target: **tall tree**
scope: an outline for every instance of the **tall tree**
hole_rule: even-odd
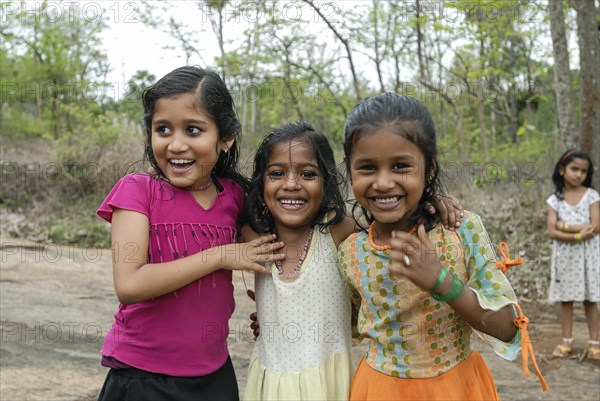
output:
[[[573,91],[569,61],[569,53],[567,43],[563,5],[563,0],[555,0],[548,3],[549,7],[550,25],[552,40],[554,59],[554,85],[556,101],[557,121],[558,134],[556,144],[558,152],[557,153],[561,154],[568,148],[575,148],[579,142],[579,135],[576,128],[575,117],[575,110],[573,102]]]
[[[600,169],[600,138],[600,87],[600,39],[598,33],[598,14],[593,1],[589,0],[573,0],[573,4],[577,14],[577,28],[579,43],[580,67],[580,120],[582,135],[581,146],[594,157],[595,165]],[[596,173],[596,184],[600,182]]]

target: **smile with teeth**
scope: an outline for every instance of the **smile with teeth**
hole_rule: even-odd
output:
[[[181,165],[194,163],[194,160],[188,159],[172,159],[168,161],[173,164]]]
[[[190,159],[170,159],[169,162],[170,165],[173,170],[185,170],[191,167],[195,162],[194,160]]]
[[[279,202],[285,205],[302,205],[306,203],[306,201],[298,199],[280,199]]]
[[[385,204],[391,204],[399,201],[401,197],[399,196],[394,196],[392,197],[374,197],[373,199],[376,203]]]
[[[304,200],[300,199],[285,199],[281,198],[283,199],[278,199],[278,201],[281,206],[284,210],[290,211],[294,211],[303,209],[305,204],[308,203]]]

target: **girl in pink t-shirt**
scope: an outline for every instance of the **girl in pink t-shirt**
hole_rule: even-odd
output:
[[[113,270],[115,290],[120,303],[113,325],[107,334],[101,351],[103,366],[111,367],[98,400],[123,400],[131,398],[149,400],[238,400],[238,386],[227,348],[228,322],[234,308],[232,270],[248,270],[267,273],[260,264],[284,258],[278,251],[283,244],[274,241],[275,235],[264,235],[249,243],[236,244],[238,220],[243,208],[246,181],[237,169],[238,150],[237,145],[241,132],[231,96],[224,83],[215,72],[195,67],[183,67],[172,71],[146,90],[142,97],[146,135],[145,155],[156,174],[130,174],[118,182],[98,209],[99,216],[112,223]]]

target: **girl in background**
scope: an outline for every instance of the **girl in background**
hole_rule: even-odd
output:
[[[369,351],[361,361],[352,381],[350,400],[499,400],[491,373],[480,354],[471,347],[473,328],[489,335],[484,337],[501,356],[508,359],[516,358],[521,336],[514,324],[516,297],[504,274],[496,268],[493,248],[479,217],[467,212],[459,230],[451,231],[443,227],[438,216],[424,213],[423,204],[440,191],[440,167],[437,157],[435,130],[429,111],[413,98],[392,93],[384,93],[362,101],[349,113],[344,130],[344,148],[347,168],[356,202],[364,211],[370,224],[368,229],[350,236],[339,248],[341,271],[352,289],[352,300],[358,312],[357,334],[370,341]]]
[[[102,349],[102,364],[110,369],[98,400],[235,400],[239,398],[236,378],[227,347],[228,321],[234,309],[232,270],[241,269],[266,272],[260,263],[281,259],[282,255],[275,253],[283,245],[268,234],[245,244],[236,244],[238,218],[243,208],[245,179],[237,170],[237,145],[242,131],[229,92],[216,72],[194,67],[181,67],[167,74],[142,94],[146,135],[145,155],[154,169],[154,174],[133,174],[125,176],[113,188],[98,209],[98,215],[112,224],[113,275],[116,293],[120,303],[113,325],[106,335]]]
[[[574,149],[565,152],[557,163],[552,177],[556,190],[547,200],[547,225],[549,237],[553,239],[553,249],[551,261],[551,280],[549,292],[549,301],[561,303],[560,312],[563,339],[561,344],[556,346],[553,355],[559,357],[566,357],[572,352],[574,339],[572,335],[573,315],[573,302],[583,302],[589,331],[587,357],[592,360],[600,360],[599,321],[597,304],[600,299],[600,239],[598,235],[600,224],[600,196],[597,191],[591,188],[593,168],[590,156],[582,150]]]

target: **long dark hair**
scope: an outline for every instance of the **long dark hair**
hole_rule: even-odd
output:
[[[347,174],[350,175],[350,164],[353,148],[360,137],[388,128],[393,128],[395,132],[418,146],[425,158],[425,187],[417,208],[414,212],[407,216],[407,222],[412,226],[416,224],[424,224],[427,230],[431,229],[439,220],[439,214],[431,215],[425,211],[424,206],[426,202],[433,203],[434,197],[438,195],[443,195],[443,188],[440,178],[440,166],[437,159],[436,130],[430,114],[424,105],[412,97],[389,92],[362,99],[349,113],[344,128],[344,149]],[[355,201],[352,210],[352,214],[356,222],[360,225],[360,218],[356,216],[356,210],[360,209],[369,223],[373,221],[372,215]]]
[[[217,179],[221,177],[231,179],[247,190],[247,179],[239,172],[237,164],[239,155],[238,144],[241,138],[242,128],[237,115],[232,97],[224,82],[215,71],[194,66],[184,66],[171,71],[142,93],[142,102],[144,110],[143,120],[146,134],[145,153],[145,158],[153,168],[158,177],[164,178],[164,174],[156,162],[152,149],[152,139],[151,124],[156,104],[160,99],[181,94],[193,94],[196,98],[196,105],[203,110],[214,120],[218,130],[219,140],[224,141],[235,140],[228,152],[220,152],[218,159],[211,173],[219,190],[223,190]]]
[[[250,187],[246,203],[250,227],[256,232],[261,233],[273,232],[275,224],[273,218],[264,201],[264,176],[268,165],[270,154],[274,147],[281,143],[296,141],[307,144],[314,153],[323,183],[323,200],[318,215],[311,224],[312,228],[318,224],[323,229],[330,225],[338,223],[345,217],[345,203],[340,190],[343,180],[336,166],[333,151],[326,137],[321,133],[317,132],[310,123],[303,121],[287,123],[280,126],[267,135],[260,144],[255,155],[253,172],[250,182]],[[320,223],[332,210],[335,214],[326,222]]]
[[[555,186],[555,195],[562,201],[564,193],[564,178],[560,172],[561,169],[565,169],[567,165],[577,158],[587,160],[589,164],[586,177],[582,184],[584,187],[591,187],[593,172],[594,169],[591,158],[588,153],[580,149],[572,149],[566,151],[557,162],[552,176],[552,180]]]

